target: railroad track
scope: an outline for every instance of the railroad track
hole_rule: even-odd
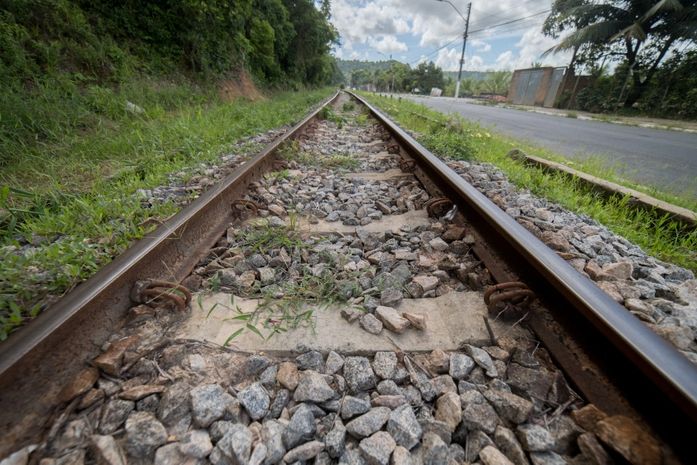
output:
[[[0,346],[0,456],[32,452],[31,461],[50,456],[60,463],[121,463],[124,452],[135,463],[247,463],[263,456],[268,463],[302,461],[356,463],[406,462],[409,453],[427,463],[470,462],[505,463],[502,453],[515,463],[556,464],[575,456],[600,464],[610,456],[638,464],[689,462],[691,437],[697,417],[697,369],[680,353],[660,338],[377,110],[357,96],[341,92],[149,236],[145,238]]]

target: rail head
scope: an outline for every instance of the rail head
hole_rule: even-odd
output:
[[[362,97],[353,92],[348,92],[369,109],[372,115],[385,125],[394,137],[424,164],[438,175],[477,215],[510,244],[525,261],[538,272],[586,319],[616,346],[630,362],[634,364],[693,419],[697,421],[697,367],[673,346],[646,326],[586,277],[582,275],[536,237],[450,168],[378,109]]]
[[[52,334],[97,299],[105,294],[113,291],[113,287],[119,284],[125,275],[154,254],[157,248],[176,237],[176,233],[184,228],[207,207],[216,202],[227,189],[249,176],[261,162],[278,149],[284,142],[298,133],[329,103],[339,96],[338,90],[288,131],[271,142],[259,153],[236,169],[220,183],[207,191],[150,234],[137,242],[90,278],[65,296],[27,325],[14,333],[0,345],[0,377],[24,357],[38,347]]]

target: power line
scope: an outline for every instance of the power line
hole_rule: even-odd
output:
[[[410,64],[410,65],[426,59],[434,55],[440,51],[441,50],[451,45],[457,41],[461,39],[462,36],[459,34],[455,38],[424,56],[423,55],[420,57],[408,63]]]
[[[538,24],[543,24],[546,18],[530,18],[526,19],[514,24],[510,25],[500,32],[505,33]],[[483,34],[489,32],[489,27],[482,27],[477,30],[476,34]],[[474,31],[469,34],[475,33]]]
[[[497,24],[471,31],[470,34],[471,34],[488,30],[511,24],[532,18],[547,13],[551,11],[551,9],[548,9],[541,11],[528,16],[523,17],[514,19],[501,23]]]
[[[500,35],[506,34],[510,34],[515,32],[527,30],[527,29],[538,26],[542,26],[544,23],[544,21],[538,21],[527,21],[523,23],[518,24],[513,27],[500,31],[499,32]],[[488,31],[481,31],[473,34],[481,36],[483,35]]]
[[[524,31],[534,27],[538,27],[543,26],[544,22],[539,21],[527,22],[529,23],[520,24],[515,27],[508,29],[503,30],[498,32],[498,35],[509,35],[516,32],[520,31]],[[477,36],[482,37],[486,31],[482,31],[475,34]]]
[[[505,9],[496,13],[491,14],[477,19],[479,23],[485,22],[482,20],[486,20],[494,18],[498,21],[504,18],[509,13]],[[541,0],[522,0],[517,3],[517,7],[518,6],[532,2],[538,2]],[[543,3],[548,3],[544,0],[542,0]],[[488,27],[487,25],[483,27]]]
[[[526,16],[509,20],[502,23],[484,27],[469,32],[468,35],[470,35],[483,32],[500,27],[528,20],[549,12],[552,10],[550,8],[542,11]],[[451,45],[461,39],[462,35],[459,35],[447,43],[428,53],[408,63],[412,65],[423,60],[426,60],[436,54],[443,49]],[[531,27],[531,24],[521,24],[505,32],[510,32],[518,30],[520,26],[524,26],[523,28]]]

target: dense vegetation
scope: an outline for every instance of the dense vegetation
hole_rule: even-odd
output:
[[[406,92],[429,93],[432,88],[443,88],[446,82],[441,68],[436,66],[433,62],[421,63],[413,68],[406,64],[395,61],[389,61],[387,67],[376,67],[370,66],[356,67],[347,77],[350,86],[358,88],[368,88],[381,91]]]
[[[676,197],[631,184],[594,161],[578,162],[567,161],[560,155],[526,142],[495,133],[457,115],[446,115],[405,99],[397,99],[371,95],[366,95],[370,101],[388,113],[403,127],[415,132],[418,140],[435,153],[445,158],[466,159],[493,164],[502,170],[514,184],[523,189],[528,189],[537,195],[558,203],[573,211],[588,215],[615,232],[639,245],[649,254],[697,272],[697,231],[686,229],[680,224],[669,219],[668,215],[660,216],[645,210],[628,207],[629,198],[605,197],[587,186],[560,173],[550,173],[542,169],[526,166],[510,158],[507,154],[513,148],[518,148],[527,153],[566,163],[576,168],[648,193],[667,201],[694,210],[697,206],[693,197]]]
[[[542,30],[548,35],[561,40],[551,51],[569,50],[573,52],[571,67],[577,70],[590,70],[596,79],[591,86],[579,93],[576,99],[567,103],[577,105],[579,109],[594,111],[614,111],[621,108],[640,110],[644,113],[661,116],[693,118],[697,116],[697,95],[695,88],[694,66],[697,61],[695,46],[697,42],[697,0],[611,0],[604,2],[589,0],[555,0]],[[614,74],[606,75],[606,66],[616,66]]]
[[[645,85],[641,98],[636,101],[630,109],[623,108],[622,96],[626,94],[625,84],[628,68],[624,65],[619,66],[613,74],[608,74],[604,68],[592,68],[594,80],[590,86],[579,91],[572,103],[568,101],[571,95],[563,95],[562,106],[569,105],[581,110],[593,112],[614,112],[618,110],[625,113],[639,113],[652,116],[687,119],[697,119],[697,75],[694,70],[697,69],[697,50],[677,52],[669,59],[660,64],[651,78]]]
[[[463,71],[463,77],[460,89],[460,96],[468,97],[471,96],[479,96],[483,94],[492,94],[504,96],[507,95],[512,76],[512,72],[508,71],[491,71],[482,76],[468,77]],[[454,96],[457,76],[456,74],[454,78],[448,76],[444,91],[444,95],[449,96]]]
[[[140,192],[171,183],[185,184],[227,153],[253,153],[259,146],[234,146],[240,138],[294,122],[332,90],[306,90],[341,78],[329,52],[338,35],[329,22],[329,3],[310,0],[201,0],[197,1],[151,0],[0,0],[0,237],[0,339],[49,306],[51,302],[89,276],[180,208],[173,202],[143,203]],[[274,97],[266,100],[257,88]]]
[[[166,109],[175,100],[192,96],[191,88],[248,71],[262,84],[294,88],[324,84],[338,78],[338,69],[329,52],[338,35],[329,22],[329,1],[324,0],[318,10],[312,0],[245,0],[232,2],[225,0],[178,1],[132,0],[116,2],[105,0],[0,0],[0,111],[0,167],[32,155],[32,149],[42,150],[41,143],[57,141],[77,129],[93,128],[101,117],[118,120],[126,111],[128,98],[141,98],[136,104],[156,103]],[[176,95],[168,95],[173,89],[129,84],[144,78],[189,83]]]
[[[358,88],[370,89],[383,92],[413,92],[427,94],[434,87],[442,89],[444,96],[454,96],[458,72],[444,71],[433,63],[422,63],[412,69],[409,65],[392,60],[388,61],[374,62],[352,60],[344,61],[340,60],[338,64],[349,85]],[[460,96],[478,96],[483,93],[503,95],[507,93],[512,73],[507,71],[494,71],[480,72],[463,70]]]

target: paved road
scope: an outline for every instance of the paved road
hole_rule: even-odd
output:
[[[473,104],[448,98],[408,96],[412,99],[444,113],[456,113],[503,133],[555,151],[570,158],[583,159],[592,156],[600,157],[610,166],[614,166],[626,178],[642,184],[655,186],[662,190],[697,197],[697,134],[667,130],[647,128],[553,116],[519,110]]]

